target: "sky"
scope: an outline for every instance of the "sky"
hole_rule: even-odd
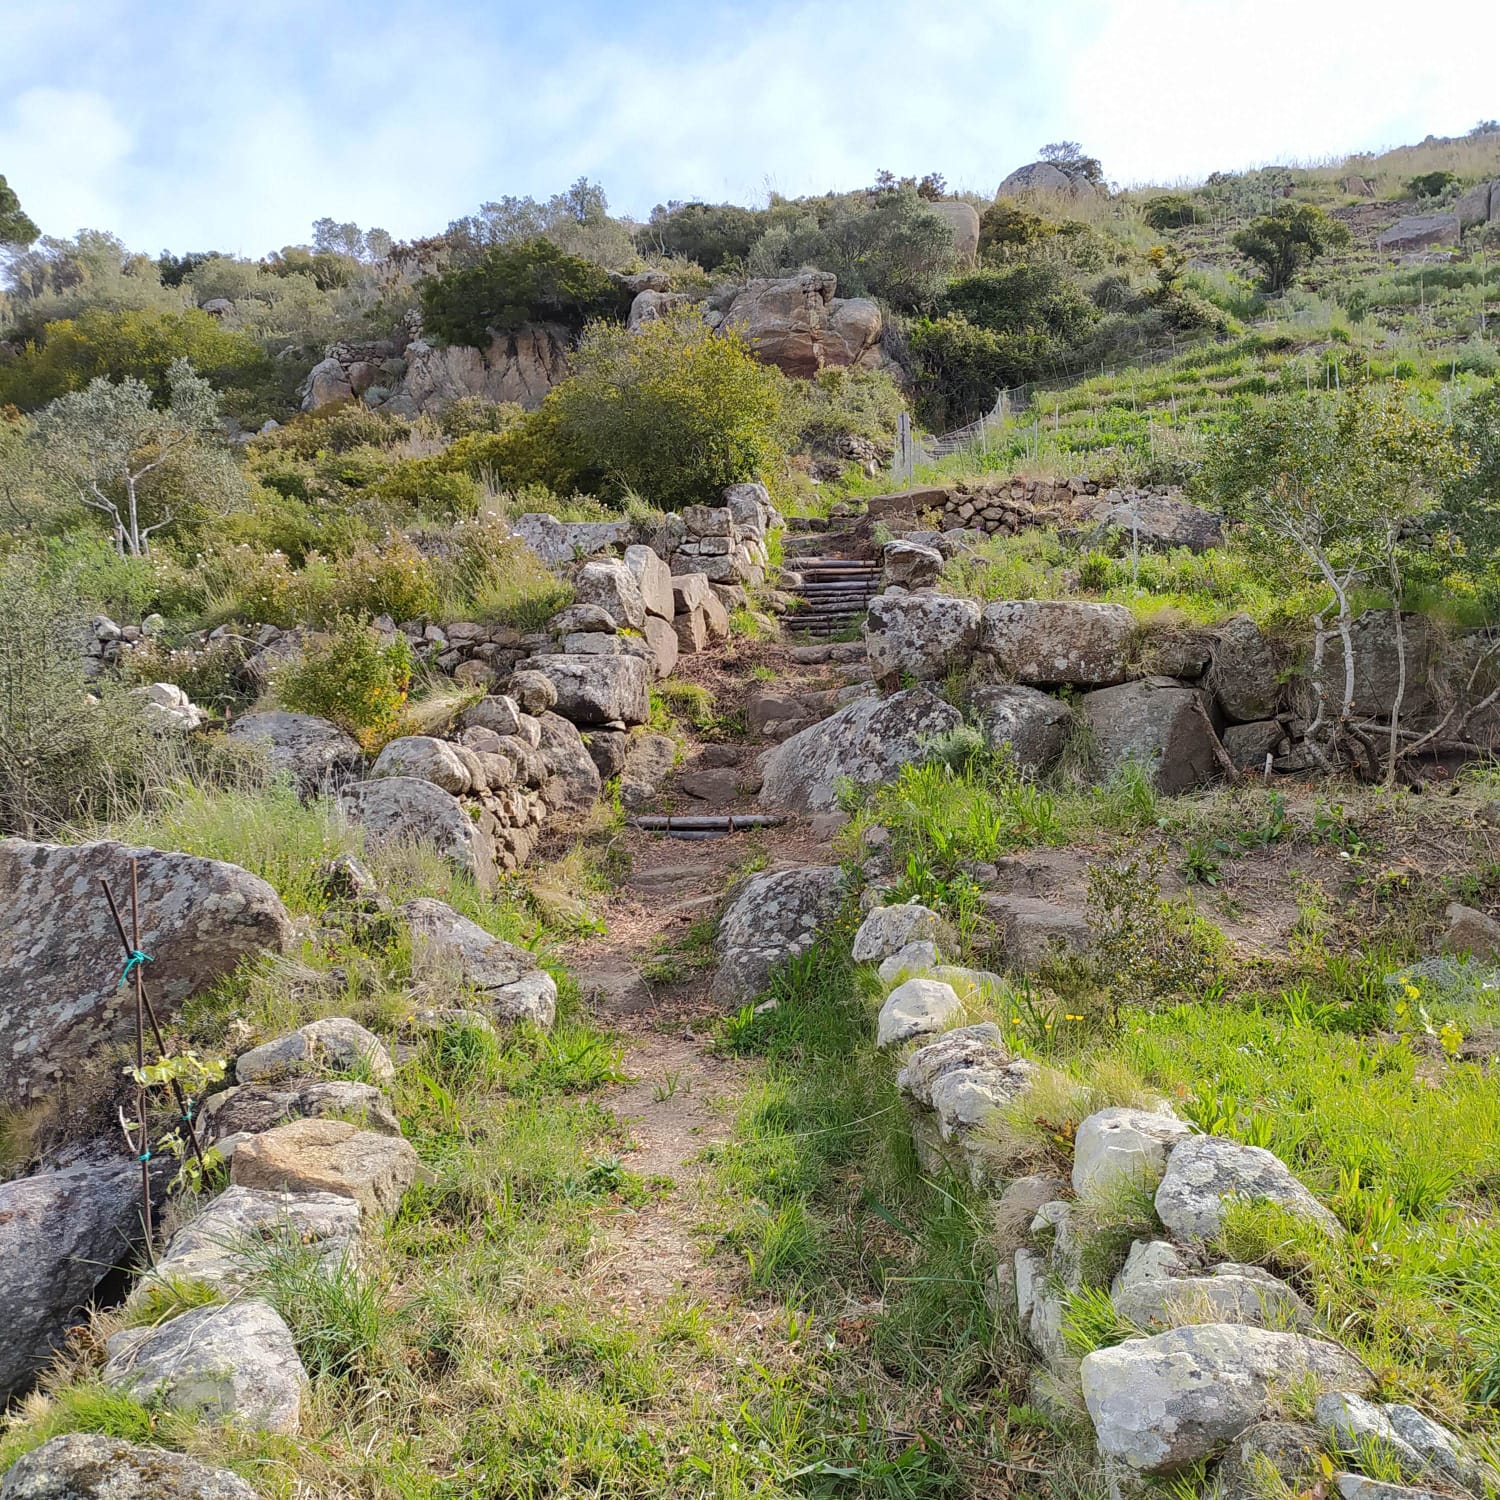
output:
[[[549,196],[583,175],[604,186],[613,212],[642,218],[667,199],[762,203],[770,190],[792,195],[867,185],[882,167],[903,175],[940,171],[952,187],[987,193],[1049,140],[1079,140],[1118,183],[1196,181],[1213,170],[1330,157],[1461,132],[1500,112],[1500,5],[1488,0],[1230,0],[752,0],[421,0],[404,6],[300,0],[0,0],[0,171],[46,234],[110,228],[136,250],[217,250],[256,256],[309,238],[311,221],[325,215],[415,238],[503,194]]]

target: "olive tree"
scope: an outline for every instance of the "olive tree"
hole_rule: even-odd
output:
[[[1469,463],[1447,427],[1417,411],[1399,386],[1376,393],[1363,387],[1336,397],[1286,395],[1244,410],[1211,447],[1204,475],[1228,515],[1239,523],[1248,542],[1296,587],[1311,587],[1319,597],[1312,616],[1313,644],[1310,674],[1315,706],[1306,741],[1325,770],[1344,757],[1371,776],[1379,769],[1375,735],[1386,735],[1385,776],[1393,780],[1399,759],[1432,738],[1404,732],[1400,717],[1408,682],[1404,615],[1407,564],[1425,540],[1424,521],[1435,509],[1439,491]],[[1355,700],[1354,593],[1358,585],[1373,585],[1389,592],[1398,678],[1388,726],[1380,727],[1362,718]],[[1342,687],[1331,682],[1327,652],[1336,640],[1342,657]]]
[[[1262,287],[1271,294],[1287,290],[1301,271],[1329,250],[1346,246],[1350,240],[1349,228],[1314,205],[1284,201],[1234,235],[1232,241],[1234,248],[1260,268]]]
[[[245,483],[225,443],[217,395],[185,359],[174,360],[168,372],[168,398],[164,406],[154,405],[149,387],[133,377],[116,383],[102,377],[49,403],[32,419],[30,441],[35,463],[57,486],[109,520],[118,553],[134,557],[148,556],[151,537],[185,513],[223,513],[244,495]]]

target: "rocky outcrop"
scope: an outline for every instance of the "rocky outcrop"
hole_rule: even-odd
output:
[[[367,838],[374,844],[407,842],[428,845],[483,886],[494,882],[495,852],[493,842],[466,813],[456,797],[427,781],[407,776],[389,776],[351,785],[343,790],[339,799],[345,815],[363,827]]]
[[[230,1471],[213,1468],[187,1456],[94,1433],[73,1433],[52,1439],[18,1459],[0,1482],[0,1500],[258,1500],[252,1487]]]
[[[318,794],[336,789],[358,776],[364,757],[360,747],[353,738],[324,719],[304,714],[270,710],[248,713],[230,725],[229,736],[264,747],[273,773],[288,776],[304,794]]]
[[[70,1326],[81,1320],[97,1286],[118,1268],[129,1264],[140,1236],[140,1173],[133,1164],[118,1160],[100,1164],[85,1164],[0,1184],[0,1294],[0,1403],[22,1391],[49,1362]]]
[[[365,391],[366,402],[405,417],[439,411],[461,398],[477,397],[492,402],[514,402],[530,410],[540,405],[547,393],[567,375],[567,335],[564,329],[543,325],[496,336],[484,350],[459,345],[443,346],[421,338],[411,342],[404,351],[406,370],[384,399],[371,400],[371,391]]]
[[[837,784],[845,778],[866,786],[888,780],[903,764],[920,759],[927,742],[961,725],[962,717],[950,704],[920,688],[885,697],[862,697],[781,743],[764,756],[764,781],[758,800],[771,809],[801,812],[825,812],[835,807]]]
[[[863,629],[866,647],[876,681],[893,687],[906,677],[922,681],[937,679],[970,665],[979,638],[981,611],[977,600],[925,592],[915,593],[895,590],[877,595],[870,602]]]
[[[186,854],[128,846],[109,841],[64,846],[0,839],[0,1037],[0,1104],[24,1104],[53,1090],[58,1082],[95,1070],[114,1044],[123,1043],[134,1021],[129,992],[119,986],[123,951],[107,905],[100,897],[100,880],[108,880],[119,902],[129,902],[132,859],[138,861],[143,948],[152,958],[145,975],[163,1025],[169,1025],[184,1002],[234,970],[244,960],[284,950],[293,935],[289,915],[269,884],[237,866]]]
[[[891,991],[883,1003],[878,1016],[876,1046],[885,1049],[920,1036],[938,1034],[962,1008],[963,1001],[955,989],[943,980],[919,977],[906,980]]]
[[[1405,216],[1379,236],[1376,243],[1380,251],[1393,254],[1402,254],[1430,247],[1456,245],[1461,237],[1460,223],[1456,215],[1451,212]]]
[[[716,942],[720,957],[713,985],[714,998],[727,1005],[739,1005],[759,995],[777,966],[805,952],[813,944],[822,928],[836,915],[843,898],[843,873],[839,866],[814,866],[753,874],[733,891],[720,921]]]
[[[789,277],[752,280],[735,294],[724,311],[721,327],[738,331],[758,358],[792,375],[809,379],[824,368],[876,363],[883,321],[877,304],[867,299],[836,298],[837,276],[823,271],[805,271]]]
[[[941,220],[950,231],[955,259],[962,266],[971,266],[978,258],[981,226],[978,212],[972,205],[961,200],[944,201],[929,201],[924,204],[926,210]]]
[[[235,1076],[240,1084],[267,1082],[338,1072],[363,1071],[375,1084],[388,1085],[395,1079],[395,1067],[386,1048],[372,1032],[348,1017],[326,1017],[309,1022],[290,1033],[243,1052],[236,1061]]]
[[[1071,168],[1068,162],[1036,161],[1015,169],[1003,179],[997,191],[996,198],[1017,198],[1040,195],[1073,197],[1092,196],[1100,190],[1083,171]]]

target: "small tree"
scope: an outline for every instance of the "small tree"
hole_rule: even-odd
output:
[[[169,399],[164,408],[153,405],[149,388],[136,378],[114,383],[102,378],[49,404],[33,420],[29,441],[38,466],[84,505],[107,516],[120,555],[147,556],[151,536],[176,520],[174,508],[224,510],[244,493],[244,481],[224,444],[217,396],[186,360],[176,360],[169,369]]]
[[[1348,245],[1350,237],[1348,228],[1315,205],[1285,201],[1235,234],[1231,242],[1237,250],[1260,268],[1262,286],[1267,292],[1277,293],[1287,289],[1304,269],[1328,250]]]
[[[1211,447],[1204,474],[1228,514],[1243,525],[1251,545],[1297,586],[1322,592],[1313,616],[1311,679],[1316,709],[1305,738],[1325,769],[1344,754],[1372,774],[1378,770],[1373,724],[1362,722],[1355,699],[1354,587],[1371,581],[1390,590],[1398,679],[1387,734],[1386,777],[1392,780],[1404,746],[1408,754],[1416,737],[1403,734],[1400,721],[1407,680],[1406,642],[1401,610],[1405,602],[1405,567],[1438,490],[1469,463],[1445,426],[1414,411],[1400,387],[1377,394],[1361,388],[1336,398],[1285,396],[1246,410]],[[1336,637],[1342,649],[1342,690],[1332,695],[1326,659],[1328,646]]]
[[[1103,184],[1103,171],[1100,161],[1086,154],[1080,143],[1073,141],[1059,141],[1044,145],[1039,152],[1039,159],[1056,166],[1070,177],[1080,178],[1096,186]]]
[[[14,190],[10,188],[4,176],[0,174],[0,247],[23,247],[30,244],[39,237],[40,231],[38,227],[21,208],[20,201]]]

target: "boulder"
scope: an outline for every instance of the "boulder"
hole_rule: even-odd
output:
[[[1089,517],[1098,524],[1128,532],[1143,547],[1159,549],[1186,548],[1196,553],[1223,545],[1222,519],[1215,514],[1172,496],[1149,491],[1126,494],[1112,489],[1090,508]]]
[[[670,622],[676,613],[674,582],[670,568],[652,548],[638,544],[625,548],[624,563],[634,577],[647,614]]]
[[[584,564],[575,577],[574,588],[577,602],[586,605],[592,604],[604,609],[617,625],[639,631],[644,628],[647,610],[636,574],[624,561],[599,559]]]
[[[0,1403],[24,1390],[60,1348],[67,1329],[82,1319],[98,1285],[132,1260],[141,1234],[140,1173],[133,1163],[116,1160],[98,1164],[79,1164],[66,1169],[0,1183],[0,1262],[6,1267],[0,1285]]]
[[[556,712],[576,725],[635,724],[645,723],[649,716],[649,687],[653,672],[647,662],[634,656],[561,655],[533,658],[528,666],[549,680],[556,692]]]
[[[394,1214],[406,1189],[416,1178],[420,1164],[415,1151],[405,1139],[378,1134],[336,1119],[304,1119],[285,1124],[244,1141],[233,1154],[230,1166],[231,1184],[277,1192],[329,1192],[357,1202],[367,1222]]]
[[[495,335],[484,349],[461,345],[438,345],[421,338],[406,346],[407,367],[398,387],[385,404],[385,409],[409,417],[438,412],[462,399],[476,397],[491,403],[516,403],[529,410],[539,406],[549,390],[567,376],[568,334],[564,328],[548,325],[529,325],[513,332]]]
[[[1314,1419],[1316,1424],[1335,1449],[1348,1453],[1358,1452],[1362,1444],[1371,1441],[1378,1443],[1400,1464],[1403,1471],[1416,1473],[1424,1467],[1424,1456],[1405,1442],[1382,1407],[1359,1394],[1349,1391],[1325,1391],[1316,1398]]]
[[[934,943],[927,941],[914,941],[906,944],[882,960],[877,968],[877,976],[883,984],[892,985],[908,977],[924,975],[940,963],[940,955]]]
[[[1263,1500],[1266,1490],[1265,1477],[1270,1471],[1284,1482],[1292,1493],[1302,1492],[1317,1472],[1323,1444],[1317,1429],[1298,1423],[1272,1420],[1257,1422],[1235,1437],[1226,1450],[1217,1470],[1220,1500]]]
[[[371,771],[372,778],[389,777],[409,777],[429,782],[456,797],[471,790],[472,778],[456,748],[443,740],[428,736],[407,736],[392,740],[382,749]]]
[[[516,671],[511,680],[510,691],[522,713],[539,718],[556,707],[558,699],[556,688],[548,677],[534,670]]]
[[[346,370],[336,358],[327,357],[314,366],[308,376],[302,402],[302,411],[315,412],[353,399],[354,392]]]
[[[333,790],[359,775],[364,755],[356,740],[326,720],[309,715],[278,711],[249,712],[229,726],[229,736],[264,746],[273,773],[289,776],[306,795]]]
[[[1337,1474],[1334,1479],[1336,1491],[1341,1500],[1452,1500],[1451,1492],[1444,1494],[1429,1489],[1412,1487],[1374,1479],[1362,1475],[1346,1472]]]
[[[1292,1288],[1259,1266],[1219,1263],[1205,1273],[1195,1272],[1178,1248],[1164,1241],[1135,1242],[1124,1266],[1111,1285],[1111,1299],[1119,1316],[1152,1332],[1206,1319],[1221,1323],[1279,1327],[1311,1320],[1311,1311]]]
[[[969,707],[990,748],[999,751],[1008,746],[1013,762],[1021,772],[1039,773],[1050,768],[1061,756],[1066,745],[1073,711],[1065,701],[1037,689],[1016,684],[982,686],[970,692]]]
[[[837,277],[823,271],[805,271],[787,277],[751,280],[735,294],[723,317],[722,327],[738,330],[757,358],[795,376],[809,379],[825,367],[853,366],[877,350],[883,325],[878,305],[866,299],[836,299]]]
[[[634,523],[626,519],[598,522],[563,522],[548,513],[525,513],[511,521],[512,531],[550,567],[556,568],[580,558],[632,544],[636,534]]]
[[[927,593],[884,593],[871,598],[863,628],[864,638],[875,680],[895,682],[907,677],[928,681],[968,667],[979,639],[980,605],[972,599]]]
[[[362,1215],[360,1205],[345,1195],[322,1191],[290,1193],[233,1185],[208,1202],[198,1214],[174,1232],[153,1268],[146,1272],[131,1295],[131,1303],[156,1285],[203,1283],[230,1299],[251,1283],[257,1270],[242,1248],[273,1242],[299,1248],[316,1257],[330,1273],[355,1256]]]
[[[1454,953],[1466,953],[1481,959],[1492,960],[1500,957],[1500,923],[1486,913],[1454,901],[1447,906],[1445,913],[1447,927],[1441,939],[1441,946],[1446,951]]]
[[[412,938],[412,978],[433,989],[455,984],[477,991],[497,1019],[508,1021],[524,1020],[549,1028],[555,1018],[557,992],[555,983],[530,952],[495,937],[442,902],[429,898],[416,898],[399,907],[398,914],[407,924]]]
[[[132,991],[119,985],[123,955],[109,907],[101,897],[100,882],[106,880],[127,915],[131,886],[131,860],[137,860],[143,949],[152,957],[145,973],[160,1022],[169,1028],[185,1002],[234,970],[242,961],[285,950],[292,938],[292,924],[283,904],[267,882],[234,865],[191,855],[101,841],[68,846],[0,839],[0,1100],[0,1106],[23,1105],[54,1090],[59,1082],[104,1068],[118,1079],[109,1051],[133,1035]]]
[[[1461,237],[1460,222],[1453,212],[1404,216],[1377,238],[1377,249],[1386,253],[1399,254],[1434,246],[1456,245]]]
[[[224,1089],[205,1100],[199,1114],[201,1128],[209,1141],[221,1143],[233,1136],[259,1133],[290,1120],[307,1117],[333,1117],[356,1120],[365,1128],[392,1135],[401,1134],[401,1126],[383,1090],[372,1085],[348,1080],[294,1080],[284,1083],[254,1083]]]
[[[942,571],[944,559],[941,553],[929,546],[898,540],[886,544],[883,550],[883,569],[886,586],[895,585],[908,589],[929,587],[936,583]]]
[[[200,728],[206,717],[203,711],[193,704],[184,690],[174,684],[158,682],[134,691],[133,696],[139,697],[144,715],[156,729],[170,731],[187,731]]]
[[[519,733],[521,712],[519,704],[512,696],[501,694],[491,694],[465,709],[459,716],[458,724],[461,729],[484,728],[502,737],[514,736]]]
[[[1036,161],[1015,169],[1001,183],[996,193],[997,198],[1022,197],[1037,195],[1090,196],[1099,190],[1084,172],[1072,168],[1068,162]]]
[[[1155,678],[1132,682],[1087,693],[1081,698],[1081,708],[1093,730],[1097,772],[1105,777],[1131,760],[1148,766],[1158,789],[1172,795],[1205,784],[1222,771],[1216,754],[1216,738],[1198,690],[1181,686],[1168,679]]]
[[[365,1071],[378,1085],[394,1082],[395,1070],[389,1054],[378,1038],[360,1024],[347,1017],[331,1017],[311,1021],[291,1033],[241,1053],[235,1065],[236,1080],[242,1084],[335,1071]]]
[[[1174,1237],[1185,1242],[1206,1242],[1216,1237],[1223,1225],[1225,1201],[1236,1198],[1277,1203],[1296,1216],[1318,1225],[1334,1237],[1343,1235],[1342,1226],[1273,1153],[1262,1148],[1215,1136],[1194,1136],[1173,1147],[1154,1201],[1158,1217]]]
[[[1083,1393],[1100,1452],[1144,1473],[1170,1473],[1217,1454],[1264,1413],[1275,1394],[1308,1379],[1325,1388],[1369,1389],[1373,1377],[1354,1356],[1337,1345],[1299,1335],[1234,1324],[1200,1324],[1097,1350],[1084,1357],[1081,1368]]]
[[[759,873],[748,877],[732,892],[719,923],[717,945],[720,957],[713,985],[713,998],[726,1005],[739,1005],[760,995],[777,966],[811,948],[822,927],[836,915],[843,900],[843,872],[839,866],[813,866]]]
[[[993,657],[1003,674],[1013,682],[1035,686],[1070,685],[1100,687],[1123,682],[1128,674],[1129,649],[1137,627],[1129,610],[1121,605],[1071,601],[1022,600],[991,603],[983,611],[978,650]]]
[[[911,902],[873,909],[862,922],[853,939],[851,955],[856,962],[879,962],[912,943],[926,941],[938,946],[947,946],[952,940],[946,922],[926,906]]]
[[[880,1010],[877,1025],[877,1047],[887,1048],[919,1036],[937,1034],[962,1008],[963,1002],[954,988],[946,982],[929,978],[913,978],[902,983],[887,996]]]
[[[1279,705],[1279,690],[1276,661],[1268,643],[1252,619],[1239,613],[1214,631],[1207,688],[1228,720],[1243,722],[1268,719],[1274,716]]]
[[[1493,1470],[1468,1450],[1456,1435],[1424,1413],[1405,1403],[1386,1403],[1383,1408],[1384,1414],[1398,1438],[1421,1457],[1426,1465],[1471,1488],[1481,1490],[1486,1482],[1494,1484]]]
[[[624,731],[604,730],[595,730],[583,737],[585,745],[602,781],[613,779],[624,769],[632,737]]]
[[[565,717],[543,710],[536,721],[539,735],[538,753],[549,776],[546,786],[548,802],[554,813],[571,817],[582,815],[591,809],[601,794],[602,782],[598,769],[577,727]]]
[[[1487,180],[1468,190],[1457,199],[1454,205],[1454,215],[1461,233],[1468,229],[1486,224],[1492,216],[1492,194],[1494,185]]]
[[[980,236],[980,219],[977,210],[970,204],[961,200],[946,201],[929,201],[924,204],[926,210],[943,221],[950,231],[954,254],[959,265],[970,266],[977,260]]]
[[[629,809],[644,807],[656,797],[677,763],[679,752],[677,742],[670,736],[652,731],[632,735],[620,775],[620,791],[622,804]]]
[[[698,608],[675,615],[672,624],[678,643],[680,654],[696,654],[706,649],[710,640],[706,612]]]
[[[425,780],[406,776],[386,776],[344,787],[339,800],[345,815],[363,827],[367,840],[373,844],[412,843],[430,846],[482,886],[494,883],[494,850],[491,842],[452,794]]]
[[[1033,973],[1051,960],[1086,951],[1092,942],[1092,932],[1083,911],[1038,898],[997,894],[982,897],[985,914],[993,925],[993,942],[1003,954],[1007,967],[1019,973]]]
[[[643,632],[645,641],[650,650],[652,667],[656,679],[661,680],[671,675],[677,664],[681,647],[675,623],[653,614],[647,617]]]
[[[1388,717],[1394,706],[1400,684],[1400,654],[1397,649],[1392,611],[1367,609],[1352,621],[1351,638],[1354,654],[1354,709],[1358,715]],[[1409,720],[1430,708],[1434,701],[1432,689],[1440,639],[1425,617],[1408,613],[1402,619],[1406,659],[1406,679],[1401,708],[1403,718]],[[1324,673],[1329,713],[1336,715],[1343,702],[1344,672],[1342,645],[1335,636],[1326,648]]]
[[[913,689],[884,697],[861,697],[821,721],[796,734],[768,752],[763,761],[764,783],[758,799],[767,807],[790,812],[825,812],[835,807],[837,785],[844,777],[863,785],[878,784],[892,777],[902,765],[921,759],[927,742],[961,725],[960,712],[927,690]]]
[[[258,1500],[252,1487],[230,1471],[213,1468],[183,1454],[127,1442],[100,1434],[77,1432],[51,1439],[18,1459],[0,1482],[0,1500]]]
[[[1161,1180],[1171,1148],[1191,1135],[1191,1127],[1166,1109],[1149,1110],[1127,1107],[1109,1107],[1084,1118],[1075,1132],[1072,1177],[1073,1190],[1079,1198],[1108,1199],[1123,1183],[1153,1189]]]
[[[1283,754],[1289,746],[1285,726],[1277,719],[1240,724],[1229,724],[1220,737],[1225,750],[1236,770],[1248,773],[1263,771],[1267,755],[1275,758]]]
[[[546,625],[550,634],[560,637],[576,634],[596,633],[610,635],[615,634],[620,624],[608,610],[600,605],[589,603],[575,603],[554,614]]]
[[[117,1389],[143,1404],[227,1422],[243,1429],[293,1435],[300,1426],[301,1404],[307,1377],[288,1326],[269,1304],[256,1298],[189,1310],[156,1325],[122,1330],[108,1339],[108,1359],[100,1377],[104,1385]]]

